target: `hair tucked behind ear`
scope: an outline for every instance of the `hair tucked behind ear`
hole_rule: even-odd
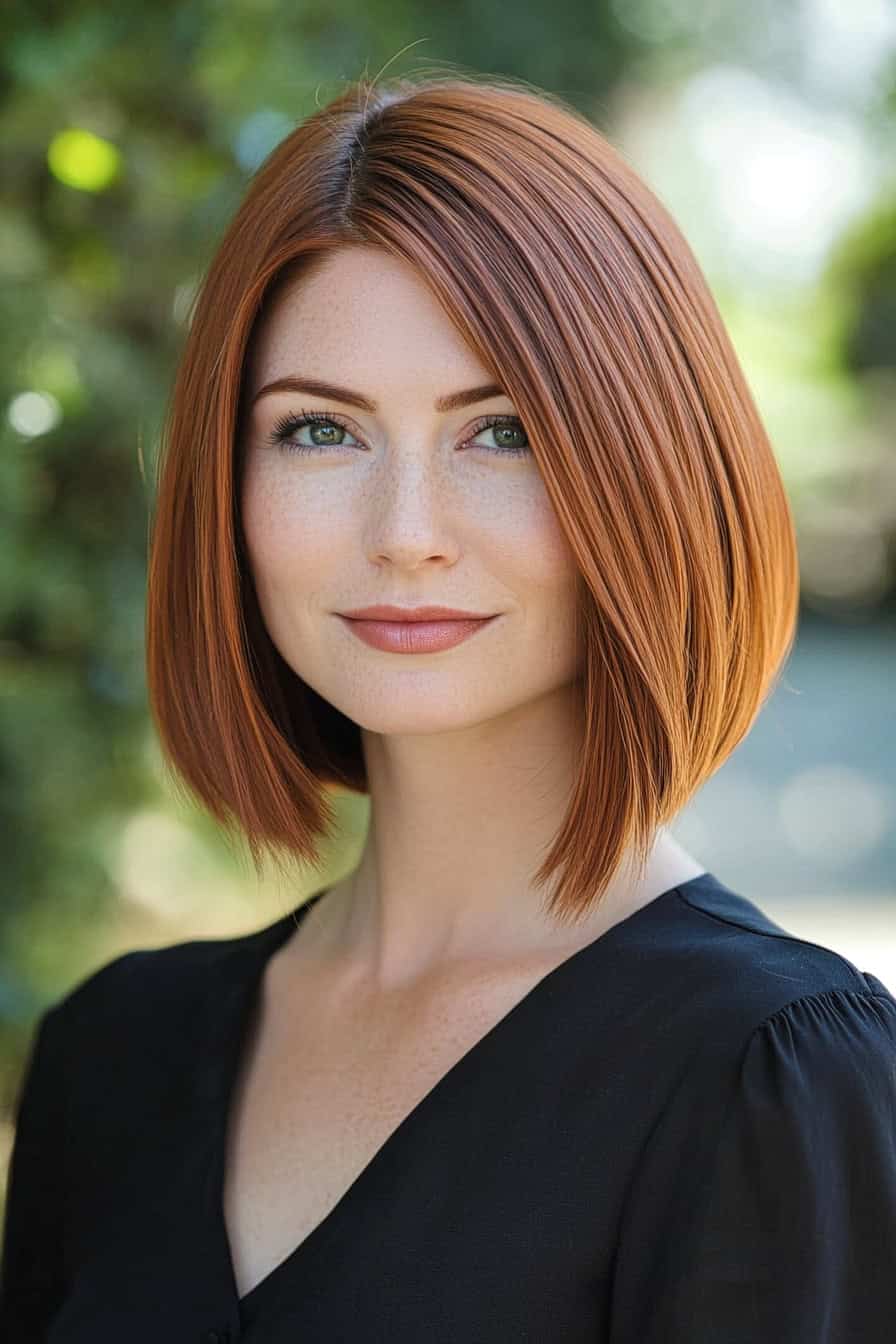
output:
[[[563,824],[536,877],[557,917],[575,918],[599,898],[629,847],[645,862],[657,828],[675,815],[745,737],[778,677],[795,637],[799,581],[792,516],[770,443],[702,272],[671,216],[622,157],[586,119],[551,95],[503,80],[448,77],[355,84],[288,134],[261,165],[214,256],[194,306],[166,422],[150,548],[147,614],[147,673],[151,706],[167,760],[214,817],[246,838],[256,868],[264,856],[313,864],[336,816],[327,785],[367,792],[359,728],[297,678],[275,649],[263,625],[248,568],[238,511],[246,360],[254,330],[274,292],[334,249],[359,242],[413,264],[478,357],[516,404],[556,513],[580,569],[580,627],[584,650],[582,761]]]

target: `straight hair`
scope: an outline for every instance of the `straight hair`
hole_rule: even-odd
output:
[[[413,265],[469,346],[515,404],[579,574],[578,623],[583,645],[583,747],[567,813],[533,881],[551,887],[548,911],[574,921],[597,903],[629,849],[645,865],[657,828],[672,819],[745,737],[777,680],[795,638],[800,585],[793,519],[775,456],[706,280],[682,233],[659,200],[599,131],[562,99],[516,80],[472,75],[355,81],[288,134],[257,169],[197,291],[164,423],[149,548],[145,655],[150,706],[168,766],[217,821],[243,838],[259,874],[264,857],[318,865],[320,841],[336,824],[332,789],[368,792],[360,727],[299,679],[265,631],[250,572],[238,505],[243,465],[247,355],[274,296],[335,250],[359,243]]]

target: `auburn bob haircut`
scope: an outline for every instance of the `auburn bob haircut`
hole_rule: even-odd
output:
[[[555,96],[510,79],[473,74],[354,83],[286,136],[259,167],[210,264],[194,303],[163,432],[150,541],[146,627],[148,694],[166,761],[215,819],[246,840],[257,873],[264,858],[319,864],[318,842],[338,820],[329,788],[368,792],[359,727],[303,683],[280,656],[262,622],[248,565],[239,512],[245,365],[253,332],[277,289],[335,249],[358,243],[378,247],[414,266],[479,359],[513,400],[581,577],[583,751],[567,814],[534,881],[548,888],[550,914],[574,922],[598,901],[629,848],[644,863],[658,827],[671,819],[744,738],[777,680],[795,639],[800,581],[792,516],[770,443],[704,275],[667,210],[594,126]]]

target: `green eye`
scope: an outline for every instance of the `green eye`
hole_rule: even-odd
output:
[[[531,451],[524,428],[518,417],[496,415],[485,418],[474,432],[474,438],[488,429],[492,430],[497,447],[492,450],[499,455],[522,456]]]
[[[344,436],[349,433],[346,426],[335,415],[311,412],[299,415],[287,414],[278,420],[272,430],[269,443],[287,453],[312,453],[317,449],[344,446]],[[313,438],[310,443],[297,442],[293,436],[307,425]]]
[[[291,454],[311,454],[318,450],[348,446],[345,439],[346,434],[356,442],[342,419],[336,413],[304,412],[298,415],[289,413],[278,419],[271,432],[269,441],[272,446]],[[532,452],[521,421],[517,416],[494,415],[483,418],[474,429],[472,436],[463,443],[464,448],[481,447],[497,456],[522,457]],[[493,432],[494,446],[474,442],[486,429]],[[299,442],[295,436],[305,427],[309,428],[311,442]]]

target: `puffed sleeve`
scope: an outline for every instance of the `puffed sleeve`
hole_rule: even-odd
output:
[[[48,1010],[38,1019],[15,1106],[15,1136],[8,1169],[0,1276],[0,1339],[5,1344],[41,1344],[63,1297],[62,1237],[64,1222],[64,1159],[63,1080],[56,1008]]]
[[[684,1086],[670,1122],[657,1124],[629,1192],[616,1258],[610,1338],[613,1344],[892,1344],[896,1341],[896,1000],[878,979],[866,973],[869,990],[829,990],[796,999],[756,1027],[718,1100],[708,1091],[703,1103]]]

